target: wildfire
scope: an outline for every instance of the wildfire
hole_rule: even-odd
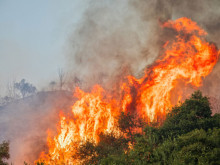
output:
[[[165,28],[173,29],[176,33],[175,39],[172,41],[167,41],[163,48],[164,49],[163,53],[154,64],[147,69],[144,76],[140,79],[130,76],[127,77],[127,81],[121,83],[121,100],[112,99],[99,85],[96,85],[90,93],[86,93],[78,88],[76,89],[75,96],[79,99],[72,105],[72,111],[73,117],[71,120],[61,115],[60,124],[57,136],[48,138],[48,145],[49,149],[48,154],[42,153],[40,157],[46,164],[77,164],[78,162],[71,157],[79,144],[87,140],[98,142],[100,133],[113,132],[118,133],[116,119],[122,110],[125,112],[130,111],[135,112],[147,122],[154,121],[160,121],[164,120],[166,114],[166,110],[172,107],[171,98],[171,92],[176,86],[179,80],[184,81],[185,85],[190,84],[196,87],[200,86],[203,78],[207,76],[211,72],[219,57],[219,52],[215,45],[207,42],[204,37],[207,33],[194,22],[187,18],[179,18],[178,20],[165,22],[162,26]],[[177,94],[177,98],[182,96]]]
[[[53,138],[48,137],[49,155],[41,154],[41,160],[47,160],[46,163],[49,164],[73,164],[78,163],[71,159],[72,155],[76,149],[79,144],[84,142],[88,140],[91,140],[98,143],[99,138],[99,134],[103,132],[113,132],[117,133],[115,117],[118,116],[119,109],[113,106],[115,105],[113,102],[115,100],[111,100],[112,102],[106,101],[103,97],[104,90],[100,86],[96,85],[93,89],[91,93],[86,93],[76,87],[75,98],[76,96],[79,100],[75,102],[72,107],[73,119],[67,119],[61,114],[60,121],[60,126],[58,135]]]

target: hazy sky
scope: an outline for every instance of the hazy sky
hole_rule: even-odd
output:
[[[83,12],[86,8],[86,1],[76,0],[66,0],[64,1],[58,0],[0,0],[0,77],[0,89],[2,93],[8,81],[12,81],[14,79],[18,81],[23,78],[40,88],[42,84],[48,82],[57,76],[58,68],[64,67],[65,63],[65,46],[69,38],[68,38],[74,30],[74,28],[81,17]]]

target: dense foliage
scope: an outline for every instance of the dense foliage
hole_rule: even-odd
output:
[[[83,164],[98,164],[107,165],[111,164],[118,165],[138,165],[151,164],[172,165],[181,164],[214,164],[212,165],[220,164],[220,114],[210,115],[212,114],[210,104],[208,98],[203,96],[200,91],[196,91],[191,97],[184,102],[172,108],[172,110],[167,115],[166,119],[163,124],[154,123],[146,124],[133,113],[121,113],[118,119],[118,127],[122,133],[120,136],[112,133],[108,134],[99,134],[99,143],[96,144],[90,141],[88,141],[78,146],[77,153],[73,154],[73,158],[79,160]],[[42,165],[45,163],[38,163]]]
[[[0,145],[0,165],[7,165],[9,164],[4,161],[7,159],[9,159],[10,155],[9,154],[9,143],[4,141],[4,143],[3,141]]]
[[[200,91],[196,91],[192,96],[183,103],[177,106],[173,107],[172,111],[167,116],[167,117],[162,126],[158,127],[156,122],[145,127],[142,121],[132,114],[128,114],[122,113],[118,120],[119,129],[123,132],[124,136],[117,137],[112,134],[110,135],[100,135],[100,142],[96,144],[88,142],[80,146],[77,155],[79,159],[81,159],[84,164],[105,164],[103,165],[112,164],[120,165],[133,164],[135,165],[140,164],[168,164],[166,165],[175,164],[220,164],[220,115],[216,114],[212,116],[210,104],[208,98],[203,96]],[[143,129],[143,131],[133,131],[136,127]]]

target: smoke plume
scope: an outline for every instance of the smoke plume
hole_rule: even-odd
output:
[[[98,0],[91,0],[81,20],[77,25],[76,29],[69,38],[66,55],[67,61],[67,67],[73,79],[81,82],[83,88],[87,89],[97,83],[101,84],[104,88],[111,88],[114,83],[125,76],[129,75],[133,75],[138,78],[142,76],[147,66],[151,65],[161,53],[161,48],[165,41],[172,39],[173,33],[172,31],[162,29],[161,23],[170,19],[176,19],[182,17],[187,17],[198,23],[208,34],[208,40],[214,42],[219,48],[220,44],[220,1],[218,0],[136,0],[106,0],[102,1]],[[36,96],[35,98],[22,100],[0,110],[0,141],[5,140],[10,140],[10,145],[11,161],[17,164],[22,164],[24,160],[31,161],[35,160],[38,156],[33,154],[38,153],[45,147],[41,144],[46,144],[47,128],[56,130],[55,125],[59,119],[59,109],[69,109],[72,102],[72,97],[60,95],[56,96],[52,94],[49,96]],[[219,99],[220,88],[218,83],[220,82],[220,63],[218,62],[213,71],[204,81],[204,85],[201,89],[207,94]]]
[[[16,165],[23,164],[24,160],[29,163],[33,163],[38,157],[41,151],[47,149],[46,142],[47,132],[49,128],[51,132],[52,131],[56,131],[56,124],[59,120],[59,114],[61,110],[65,113],[65,109],[67,112],[71,106],[73,100],[71,93],[61,92],[41,92],[33,96],[31,96],[14,102],[4,107],[0,107],[0,142],[5,141],[3,140],[9,141],[10,147],[10,158],[8,161],[10,165],[12,163]]]
[[[163,30],[160,25],[161,23],[170,19],[176,19],[182,17],[187,17],[197,22],[199,26],[200,26],[208,32],[208,40],[213,41],[218,47],[220,44],[220,32],[219,27],[220,13],[219,9],[220,5],[220,1],[216,0],[207,1],[205,0],[197,0],[193,1],[189,0],[169,0],[165,1],[161,0],[124,0],[120,1],[112,0],[107,0],[103,1],[90,1],[89,7],[86,11],[77,29],[73,33],[69,40],[69,46],[67,54],[68,67],[73,77],[77,77],[82,83],[84,87],[90,87],[97,83],[101,84],[105,87],[111,87],[111,84],[124,76],[131,74],[137,77],[140,77],[147,66],[153,62],[161,52],[161,48],[165,41],[172,39],[172,32]],[[218,63],[211,75],[205,81],[205,86],[204,91],[208,94],[217,95],[220,91],[218,86],[218,82],[220,79],[219,70],[220,68]],[[212,83],[212,92],[207,90],[206,86],[210,86]]]

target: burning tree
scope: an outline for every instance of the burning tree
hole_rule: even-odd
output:
[[[76,88],[75,96],[79,99],[72,105],[72,113],[74,117],[72,119],[61,115],[58,131],[58,135],[48,138],[48,145],[49,149],[48,154],[42,153],[39,160],[44,162],[47,164],[58,164],[62,163],[67,164],[77,164],[81,162],[71,156],[79,151],[77,151],[77,146],[84,143],[94,141],[95,144],[99,144],[100,140],[100,133],[105,135],[111,133],[115,136],[125,135],[117,126],[117,118],[123,111],[125,114],[134,113],[146,123],[158,122],[161,123],[166,119],[167,110],[172,108],[177,102],[181,100],[181,91],[176,94],[178,98],[175,103],[171,103],[171,97],[172,91],[178,84],[178,80],[182,80],[185,86],[189,85],[199,87],[202,83],[202,78],[206,76],[211,72],[219,57],[219,51],[215,45],[207,42],[205,39],[206,32],[202,29],[194,22],[187,18],[180,18],[174,21],[167,21],[162,26],[171,30],[175,31],[176,37],[171,41],[167,41],[164,47],[163,54],[159,56],[155,63],[146,70],[145,74],[142,78],[138,79],[132,76],[128,76],[126,80],[121,82],[120,87],[120,99],[112,97],[116,95],[106,91],[97,84],[90,93],[82,91],[78,88]],[[132,130],[128,130],[127,135],[132,132]],[[196,114],[199,116],[202,114]],[[93,147],[88,143],[89,146]]]

